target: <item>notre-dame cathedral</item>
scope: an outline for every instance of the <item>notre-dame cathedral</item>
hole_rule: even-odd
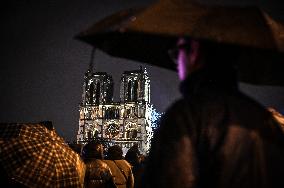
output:
[[[110,143],[108,145],[118,144],[123,148],[124,152],[134,144],[136,143],[142,153],[146,153],[149,149],[153,131],[151,118],[153,110],[153,105],[150,104],[150,80],[145,68],[145,70],[139,69],[141,70],[126,71],[123,73],[120,82],[120,102],[113,102],[113,91],[114,85],[112,77],[105,72],[92,72],[89,68],[84,77],[82,101],[79,107],[80,116],[79,121],[79,127],[77,137],[77,143],[84,144],[90,140],[97,138],[103,139]]]

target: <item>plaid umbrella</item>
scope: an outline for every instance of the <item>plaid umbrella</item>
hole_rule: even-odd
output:
[[[20,183],[29,187],[42,187],[40,188],[49,187],[83,187],[83,183],[85,168],[85,166],[78,155],[69,148],[62,138],[57,135],[55,131],[48,130],[47,128],[40,124],[16,124],[18,123],[6,124],[1,123],[0,126],[0,163],[11,178]]]

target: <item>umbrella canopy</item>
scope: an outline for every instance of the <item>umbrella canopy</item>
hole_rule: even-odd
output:
[[[175,64],[173,64],[170,58],[167,54],[167,50],[172,47],[176,40],[176,37],[171,36],[157,35],[149,34],[141,32],[131,32],[130,30],[126,29],[128,24],[136,19],[136,15],[144,11],[146,8],[141,7],[139,8],[133,8],[120,11],[113,14],[99,21],[85,30],[76,35],[75,38],[85,42],[94,46],[113,56],[125,58],[147,63],[165,68],[172,70],[175,70],[176,68]],[[162,66],[161,62],[165,62]]]
[[[162,0],[146,8],[130,9],[118,12],[96,23],[92,26],[78,34],[76,38],[86,42],[100,49],[113,56],[125,58],[147,63],[172,70],[177,70],[167,53],[168,49],[174,45],[177,37],[182,36],[236,45],[244,47],[242,57],[239,63],[239,73],[240,81],[256,84],[267,85],[280,85],[284,86],[284,79],[280,74],[280,70],[284,70],[284,25],[272,18],[258,7],[214,6],[199,4],[191,0]]]
[[[85,170],[85,166],[78,155],[70,148],[65,144],[63,139],[57,135],[55,131],[51,131],[42,125],[40,124],[18,124],[16,123],[6,124],[1,123],[0,126],[0,163],[5,171],[6,171],[9,177],[22,184],[29,187],[39,187],[43,188],[52,187],[83,187],[83,183]]]

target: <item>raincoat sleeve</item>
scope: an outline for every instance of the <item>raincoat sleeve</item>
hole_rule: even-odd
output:
[[[168,111],[162,118],[160,127],[155,131],[152,143],[151,149],[147,163],[144,175],[145,181],[145,187],[162,187],[166,188],[168,187],[191,188],[196,187],[197,168],[197,163],[198,163],[195,151],[194,140],[194,134],[191,128],[189,128],[192,121],[190,114],[183,106],[183,104],[179,103],[174,105]]]

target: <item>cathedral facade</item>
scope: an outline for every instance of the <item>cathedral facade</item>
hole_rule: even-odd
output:
[[[80,115],[79,120],[79,127],[77,137],[77,143],[84,144],[91,140],[98,138],[108,142],[108,145],[112,145],[116,144],[121,146],[125,152],[136,143],[142,153],[147,153],[149,149],[151,139],[153,134],[151,117],[153,110],[153,105],[150,104],[150,80],[146,70],[139,69],[141,70],[126,71],[123,73],[120,82],[120,101],[116,102],[113,101],[113,93],[114,83],[111,76],[104,72],[97,72],[87,71],[84,77],[83,91],[82,98],[82,102],[79,107],[79,111]]]

